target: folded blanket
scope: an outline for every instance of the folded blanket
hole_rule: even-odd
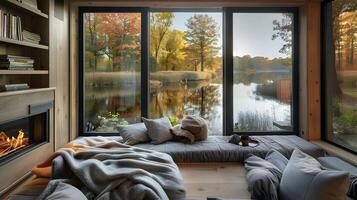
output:
[[[48,172],[48,167],[52,160],[56,158],[57,162],[53,166],[51,175],[55,174],[56,178],[72,179],[77,180],[82,186],[81,191],[90,191],[86,195],[88,199],[102,199],[100,200],[112,199],[185,199],[185,187],[180,173],[177,166],[169,155],[150,150],[147,150],[122,144],[112,139],[100,137],[82,139],[79,143],[71,143],[58,151],[48,160],[34,169],[34,173],[37,173],[43,169]],[[47,174],[40,173],[41,177]]]
[[[206,140],[208,136],[208,126],[206,122],[202,117],[198,116],[187,116],[182,120],[181,124],[174,127],[170,129],[171,133],[175,136],[176,141],[179,141],[187,143],[193,143],[196,141]]]

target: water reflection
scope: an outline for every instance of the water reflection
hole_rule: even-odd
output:
[[[222,124],[223,123],[222,104],[223,86],[217,81],[212,80],[210,81],[193,81],[174,83],[167,83],[158,87],[153,87],[150,92],[149,112],[151,118],[157,118],[163,116],[170,116],[179,114],[188,115],[199,115],[205,118],[209,123],[209,135],[223,135]],[[235,83],[233,88],[235,96],[234,101],[234,123],[241,123],[240,130],[255,130],[259,131],[270,130],[281,130],[272,124],[275,121],[290,121],[290,103],[291,95],[286,99],[279,97],[277,89],[279,81],[287,79],[288,75],[273,73],[260,73],[258,78],[259,82],[254,80]],[[108,112],[118,112],[121,118],[131,123],[140,121],[140,85],[136,84],[131,85],[127,83],[125,86],[121,85],[114,85],[110,87],[98,88],[93,86],[86,86],[86,93],[85,111],[86,121],[94,125],[94,129],[99,126],[98,115],[103,115]],[[261,88],[272,87],[272,92],[264,92]]]
[[[155,118],[163,116],[169,116],[181,114],[186,115],[200,115],[209,122],[209,135],[222,135],[222,84],[210,83],[206,81],[187,81],[189,82],[171,83],[166,83],[165,85],[158,89],[151,91],[150,102],[150,117]]]

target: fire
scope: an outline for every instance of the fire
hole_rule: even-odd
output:
[[[23,130],[19,130],[18,134],[16,138],[12,136],[11,138],[6,135],[6,133],[2,132],[0,132],[0,157],[1,157],[10,153],[16,150],[26,146],[30,143],[29,142],[28,138],[25,137],[25,134]]]

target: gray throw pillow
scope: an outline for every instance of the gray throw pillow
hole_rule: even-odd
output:
[[[319,199],[328,200],[342,200],[346,199],[346,194],[348,187],[348,181],[349,173],[341,171],[323,170],[320,164],[317,160],[310,156],[297,149],[295,149],[284,171],[280,184],[279,196],[281,200],[315,200]]]
[[[277,167],[281,172],[283,172],[288,163],[289,160],[279,152],[276,150],[270,150],[267,154],[265,158],[265,160],[269,161],[271,163]]]
[[[135,123],[137,124],[125,125],[120,125],[116,127],[120,135],[122,136],[124,144],[131,145],[135,145],[135,144],[148,142],[150,140],[147,133],[147,129],[144,123]]]
[[[351,164],[336,157],[332,157],[326,156],[328,157],[319,157],[318,160],[323,167],[333,170],[346,171],[350,173],[350,180],[349,189],[347,195],[352,198],[355,199],[357,199],[357,168]]]
[[[173,136],[170,131],[170,130],[172,127],[172,126],[168,118],[166,117],[162,117],[164,118],[154,119],[150,119],[142,118],[143,121],[148,131],[148,135],[150,139],[151,139],[153,144],[160,144],[173,138]]]
[[[279,185],[282,173],[276,166],[269,162],[259,157],[255,156],[251,156],[245,160],[245,167],[247,171],[246,177],[248,185],[248,190],[250,191],[252,199],[263,200],[278,200],[278,193]]]

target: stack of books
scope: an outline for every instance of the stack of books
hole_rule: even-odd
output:
[[[22,25],[21,18],[18,16],[16,16],[3,10],[0,10],[0,37],[3,37],[18,40],[23,40],[22,32]]]
[[[34,68],[34,60],[28,57],[17,56],[9,55],[0,55],[0,69],[5,70],[33,70]]]
[[[0,92],[13,91],[23,90],[28,89],[30,88],[28,84],[27,83],[24,83],[20,84],[4,84],[0,85]]]
[[[39,44],[39,43],[41,39],[40,35],[24,30],[23,30],[22,34],[23,36],[23,40],[27,42],[36,43],[34,44]]]

